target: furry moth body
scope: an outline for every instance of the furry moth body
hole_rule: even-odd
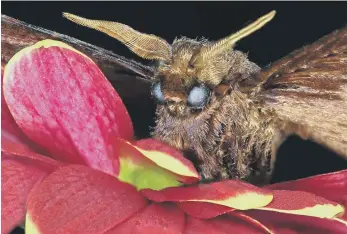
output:
[[[236,33],[215,42],[193,40],[186,38],[176,39],[171,45],[163,39],[153,35],[141,33],[123,24],[107,21],[91,20],[66,13],[62,15],[75,23],[101,31],[119,40],[140,57],[159,61],[152,79],[152,94],[158,102],[156,125],[153,132],[153,136],[183,151],[186,157],[190,159],[205,179],[215,179],[238,178],[247,180],[252,183],[259,184],[267,183],[271,177],[277,147],[288,133],[294,132],[303,137],[313,137],[314,129],[303,126],[285,118],[279,108],[272,105],[284,95],[268,94],[277,91],[283,91],[277,83],[281,83],[281,79],[274,79],[274,75],[281,78],[287,70],[293,72],[290,61],[275,64],[279,73],[274,72],[266,77],[261,76],[265,74],[256,64],[248,60],[247,55],[232,48],[236,42],[262,27],[274,17],[276,12],[272,11]],[[293,53],[292,62],[304,60],[306,64],[302,63],[300,69],[309,67],[307,63],[322,57],[320,53],[313,54],[318,50],[312,51],[309,62],[300,52]],[[331,43],[328,49],[339,43],[338,49],[343,48],[342,54],[346,55],[346,32],[342,31],[338,36],[340,42]],[[342,154],[347,156],[347,149],[339,146],[334,148],[334,142],[328,142],[328,146]],[[291,91],[299,89],[298,85],[291,86],[291,81],[284,82]],[[342,134],[341,139],[347,142],[347,136]],[[310,52],[308,47],[305,52]],[[343,111],[340,117],[344,117]],[[267,72],[272,73],[270,68]],[[341,86],[342,90],[347,87]]]

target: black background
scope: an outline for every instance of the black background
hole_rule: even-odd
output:
[[[171,43],[175,37],[186,36],[191,38],[204,37],[215,40],[228,35],[243,27],[252,21],[272,10],[278,11],[276,17],[262,29],[238,43],[237,49],[248,52],[250,59],[260,65],[265,66],[287,54],[293,50],[310,43],[337,29],[347,25],[347,2],[341,2],[2,2],[2,13],[26,22],[68,35],[104,48],[129,58],[133,58],[142,62],[146,62],[136,57],[124,46],[115,40],[99,32],[79,26],[61,17],[61,12],[68,12],[88,18],[116,21],[126,24],[142,32],[156,34]],[[275,173],[274,181],[280,181],[304,177],[340,169],[347,168],[347,164],[333,153],[314,143],[292,137],[280,147],[277,169]]]
[[[175,37],[186,36],[191,38],[204,37],[215,40],[228,35],[239,29],[261,16],[273,10],[277,10],[277,14],[273,20],[262,29],[239,42],[237,49],[248,52],[251,59],[261,65],[265,65],[287,54],[293,50],[311,42],[347,24],[347,3],[343,2],[326,3],[322,2],[2,2],[2,13],[32,24],[75,37],[110,50],[127,57],[136,58],[127,48],[115,40],[97,31],[79,26],[61,17],[62,12],[68,12],[89,18],[116,21],[126,24],[142,32],[155,34],[162,37],[171,43]]]

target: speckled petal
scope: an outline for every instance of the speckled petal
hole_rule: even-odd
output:
[[[24,145],[18,144],[5,138],[6,139],[2,139],[1,150],[1,233],[9,233],[11,229],[18,225],[21,225],[24,221],[26,210],[26,203],[29,192],[34,186],[40,182],[53,171],[60,167],[61,163],[49,158],[34,152]]]
[[[57,159],[73,163],[85,164],[108,173],[115,174],[118,169],[113,165],[112,140],[115,136],[127,139],[131,139],[133,135],[132,123],[125,107],[121,99],[98,67],[91,59],[67,45],[58,41],[44,40],[17,53],[8,63],[5,68],[3,86],[5,99],[12,115],[19,126],[30,139],[44,147]]]
[[[208,203],[224,206],[235,209],[244,210],[252,209],[266,206],[270,203],[273,197],[272,192],[269,190],[260,188],[239,180],[225,180],[209,184],[200,184],[184,187],[176,187],[168,188],[158,191],[147,189],[142,190],[141,193],[151,200],[157,202],[163,202],[167,201],[178,202],[185,202]]]
[[[118,181],[114,176],[80,165],[72,165],[63,167],[46,177],[39,186],[37,186],[30,192],[27,203],[26,228],[26,234],[36,234],[40,233],[45,234],[52,233],[56,234],[99,233],[105,233],[125,221],[128,220],[147,206],[147,201],[136,190],[133,186]]]

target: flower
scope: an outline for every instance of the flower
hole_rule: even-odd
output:
[[[19,52],[9,61],[3,74],[2,121],[2,233],[7,233],[26,218],[26,233],[155,233],[322,233],[347,233],[347,222],[342,218],[347,199],[347,170],[260,188],[238,180],[228,180],[207,184],[198,183],[200,179],[193,165],[178,151],[154,139],[133,140],[133,127],[129,116],[119,96],[92,60],[64,43],[50,40],[44,40]]]

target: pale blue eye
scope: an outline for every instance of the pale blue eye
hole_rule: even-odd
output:
[[[155,83],[152,87],[152,94],[156,99],[159,102],[164,102],[165,100],[164,96],[161,89],[161,84],[162,83],[159,82]]]
[[[189,105],[194,108],[200,108],[204,107],[207,103],[210,95],[210,90],[206,87],[202,85],[200,86],[196,86],[192,88],[188,96],[188,98],[187,100]]]

